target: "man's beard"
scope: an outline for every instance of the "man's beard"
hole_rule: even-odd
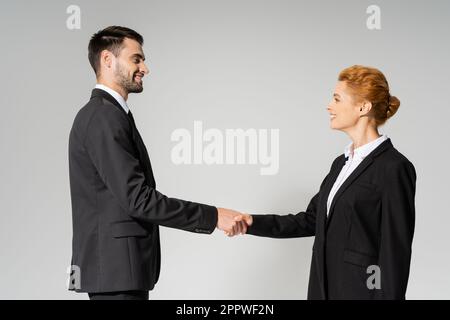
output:
[[[118,84],[123,88],[129,93],[139,93],[143,91],[143,87],[142,82],[140,83],[134,81],[135,74],[133,74],[131,78],[129,78],[125,68],[124,68],[119,64],[121,63],[117,63],[116,66],[116,70],[115,74]]]

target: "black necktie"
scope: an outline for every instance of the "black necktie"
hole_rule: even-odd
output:
[[[127,115],[131,124],[131,128],[132,134],[133,139],[137,142],[136,140],[140,140],[140,136],[135,123],[134,118],[131,112],[132,111],[128,111]]]
[[[134,128],[136,128],[135,122],[132,114],[131,111],[128,111],[128,117],[130,120]]]

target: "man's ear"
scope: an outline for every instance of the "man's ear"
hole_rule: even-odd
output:
[[[372,103],[368,101],[367,101],[363,103],[360,108],[360,115],[363,116],[367,115],[370,111],[372,107]]]
[[[113,53],[112,52],[107,50],[103,50],[100,55],[100,64],[109,69],[110,68],[112,67],[112,62],[113,58],[112,57]]]

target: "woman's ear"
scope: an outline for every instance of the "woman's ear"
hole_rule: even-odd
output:
[[[365,102],[364,102],[362,106],[360,108],[361,116],[363,116],[367,115],[370,111],[372,107],[372,103],[367,101]]]

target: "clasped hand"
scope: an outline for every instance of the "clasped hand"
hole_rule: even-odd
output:
[[[231,237],[240,234],[246,234],[248,227],[252,225],[253,219],[251,215],[242,213],[231,209],[218,208],[218,217],[217,228],[223,231],[227,236]]]

